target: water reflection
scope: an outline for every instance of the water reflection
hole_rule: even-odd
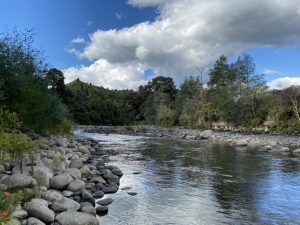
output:
[[[138,195],[132,196],[121,190],[111,197],[116,199],[109,209],[108,215],[100,219],[103,225],[127,224],[129,225],[144,224],[148,225],[161,224],[191,225],[196,224],[300,224],[300,159],[287,156],[259,153],[252,151],[241,151],[225,145],[214,145],[207,142],[189,142],[166,139],[152,139],[141,137],[133,137],[120,135],[83,134],[100,141],[104,149],[114,151],[107,159],[110,163],[118,166],[124,171],[124,176],[121,181],[121,186],[131,186],[133,191],[137,191]],[[135,176],[133,172],[143,172]]]

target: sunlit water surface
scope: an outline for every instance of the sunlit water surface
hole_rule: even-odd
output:
[[[190,142],[171,139],[157,139],[138,136],[132,136],[112,134],[108,135],[87,133],[77,130],[76,135],[92,138],[100,142],[103,148],[111,152],[106,158],[106,162],[111,165],[116,165],[123,171],[124,175],[121,180],[120,188],[125,187],[132,187],[131,191],[137,192],[136,196],[127,195],[127,191],[119,189],[117,193],[111,196],[115,200],[109,207],[109,214],[100,218],[101,225],[173,225],[228,224],[300,224],[300,158],[283,155],[274,155],[252,151],[242,151],[226,145],[219,145],[198,141]],[[135,172],[142,172],[139,174],[132,174]]]

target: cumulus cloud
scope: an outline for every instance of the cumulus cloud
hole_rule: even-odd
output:
[[[141,65],[145,68],[152,68],[160,74],[171,75],[178,84],[186,75],[195,74],[196,67],[212,64],[220,55],[234,56],[255,47],[266,46],[284,47],[299,44],[300,38],[300,19],[299,10],[300,4],[299,0],[254,0],[248,1],[240,0],[128,0],[128,4],[138,7],[158,6],[159,15],[154,22],[145,22],[117,30],[98,30],[91,34],[89,42],[79,56],[88,59],[93,62],[103,59],[113,65],[126,68],[128,64],[135,65]]]
[[[276,79],[275,79],[269,83],[268,82],[268,86],[272,89],[284,89],[289,87],[295,85],[295,86],[300,85],[300,77],[284,77]]]
[[[81,37],[78,37],[76,38],[72,40],[71,39],[71,43],[76,44],[84,44],[85,43],[85,39]]]
[[[78,78],[83,82],[90,83],[107,88],[114,89],[136,89],[138,86],[146,83],[146,80],[144,80],[144,68],[140,65],[121,65],[111,64],[105,60],[101,59],[94,62],[94,63],[89,66],[73,67],[68,68],[63,71],[66,79],[66,84]]]

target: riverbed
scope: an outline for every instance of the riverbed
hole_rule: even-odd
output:
[[[293,155],[267,154],[269,153],[253,150],[242,151],[226,144],[216,144],[206,141],[193,141],[111,134],[88,133],[76,130],[75,135],[91,138],[99,141],[105,153],[105,160],[111,165],[116,165],[123,171],[124,175],[121,179],[119,192],[111,196],[115,200],[109,207],[108,214],[99,218],[102,225],[184,225],[213,224],[300,224],[300,158]],[[129,195],[127,191],[136,192],[135,196]],[[120,190],[123,188],[130,188],[130,190]]]

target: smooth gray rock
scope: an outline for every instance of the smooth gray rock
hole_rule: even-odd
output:
[[[99,200],[98,199],[97,204],[102,205],[107,205],[111,204],[114,200],[111,198],[106,198],[104,199]]]
[[[59,190],[64,188],[70,183],[74,180],[71,176],[70,174],[66,173],[62,173],[54,177],[50,180],[50,185],[52,188],[57,189]]]
[[[206,131],[202,131],[199,135],[201,139],[209,139],[212,135],[213,134],[212,130],[204,130]]]
[[[93,206],[93,204],[89,202],[82,202],[80,203],[81,207],[88,206],[94,207]]]
[[[137,194],[137,192],[128,192],[126,193],[132,196],[138,195]]]
[[[97,206],[96,211],[97,214],[101,214],[107,212],[108,210],[108,206],[104,206],[100,205],[102,206]]]
[[[102,198],[104,196],[104,192],[102,191],[95,191],[97,192],[93,193],[93,197],[98,198]]]
[[[73,168],[81,169],[83,167],[83,163],[81,159],[77,158],[78,159],[72,159],[70,163],[70,166],[68,167]]]
[[[118,190],[118,185],[114,183],[112,183],[102,188],[102,190],[105,194],[109,194],[116,193]]]
[[[27,225],[47,225],[45,223],[38,219],[33,217],[29,217],[31,218],[28,218],[27,223]]]
[[[63,198],[63,196],[59,191],[55,190],[49,190],[47,191],[42,193],[42,198],[46,200],[51,202],[57,200],[62,200]]]
[[[92,194],[89,192],[85,190],[83,191],[82,192],[82,199],[87,202],[89,202],[93,204],[95,203],[95,200]]]
[[[96,216],[96,210],[94,206],[84,206],[80,208],[80,212],[82,212],[90,214],[94,216]]]
[[[70,197],[74,195],[74,192],[73,191],[65,190],[62,192],[62,195],[65,197]]]
[[[50,223],[54,222],[55,214],[52,210],[48,208],[48,204],[46,200],[40,199],[33,199],[29,202],[25,203],[24,208],[27,212],[29,216],[34,217],[46,223]]]
[[[92,172],[90,171],[89,167],[85,165],[86,166],[84,166],[80,169],[81,175],[82,173],[82,177],[87,177],[92,176]]]
[[[80,205],[79,203],[71,199],[67,198],[64,197],[63,199],[58,201],[54,201],[51,206],[52,210],[54,210],[56,212],[71,211],[75,211],[79,210],[81,206]]]
[[[112,173],[111,170],[107,169],[106,169],[105,173],[102,175],[107,182],[110,183],[119,183],[120,178]]]
[[[80,170],[76,168],[69,168],[63,171],[71,175],[73,177],[71,178],[77,179],[81,179],[81,177],[82,175]]]
[[[300,154],[300,149],[297,149],[293,151],[293,153],[298,154]]]
[[[67,211],[65,211],[56,216],[56,220],[62,225],[99,225],[99,222],[97,218],[89,214],[81,212]]]
[[[110,165],[111,166],[107,166],[107,168],[111,170],[112,174],[120,177],[123,176],[123,173],[118,167]]]
[[[49,182],[52,177],[53,177],[53,173],[51,172],[49,168],[45,167],[39,167],[37,168],[36,169],[35,167],[33,176],[36,180],[38,185],[41,186],[49,187]]]
[[[37,184],[36,180],[34,178],[21,174],[13,174],[15,175],[8,176],[2,183],[6,185],[9,191],[10,190],[19,189],[28,188],[32,188],[36,186]]]
[[[26,210],[24,210],[20,207],[18,208],[12,213],[12,217],[17,219],[19,220],[26,219],[28,216],[28,214]]]
[[[72,181],[70,184],[69,182],[68,188],[70,191],[74,192],[83,191],[81,190],[85,189],[85,182],[84,182],[80,180],[76,180]]]
[[[99,183],[106,184],[107,183],[102,177],[98,176],[97,177],[93,177],[89,182],[95,183]]]
[[[90,152],[88,148],[84,146],[80,146],[76,149],[79,149],[77,150],[84,154],[90,154]]]
[[[97,191],[98,190],[102,190],[102,189],[104,186],[105,185],[101,183],[97,183],[95,187]]]

